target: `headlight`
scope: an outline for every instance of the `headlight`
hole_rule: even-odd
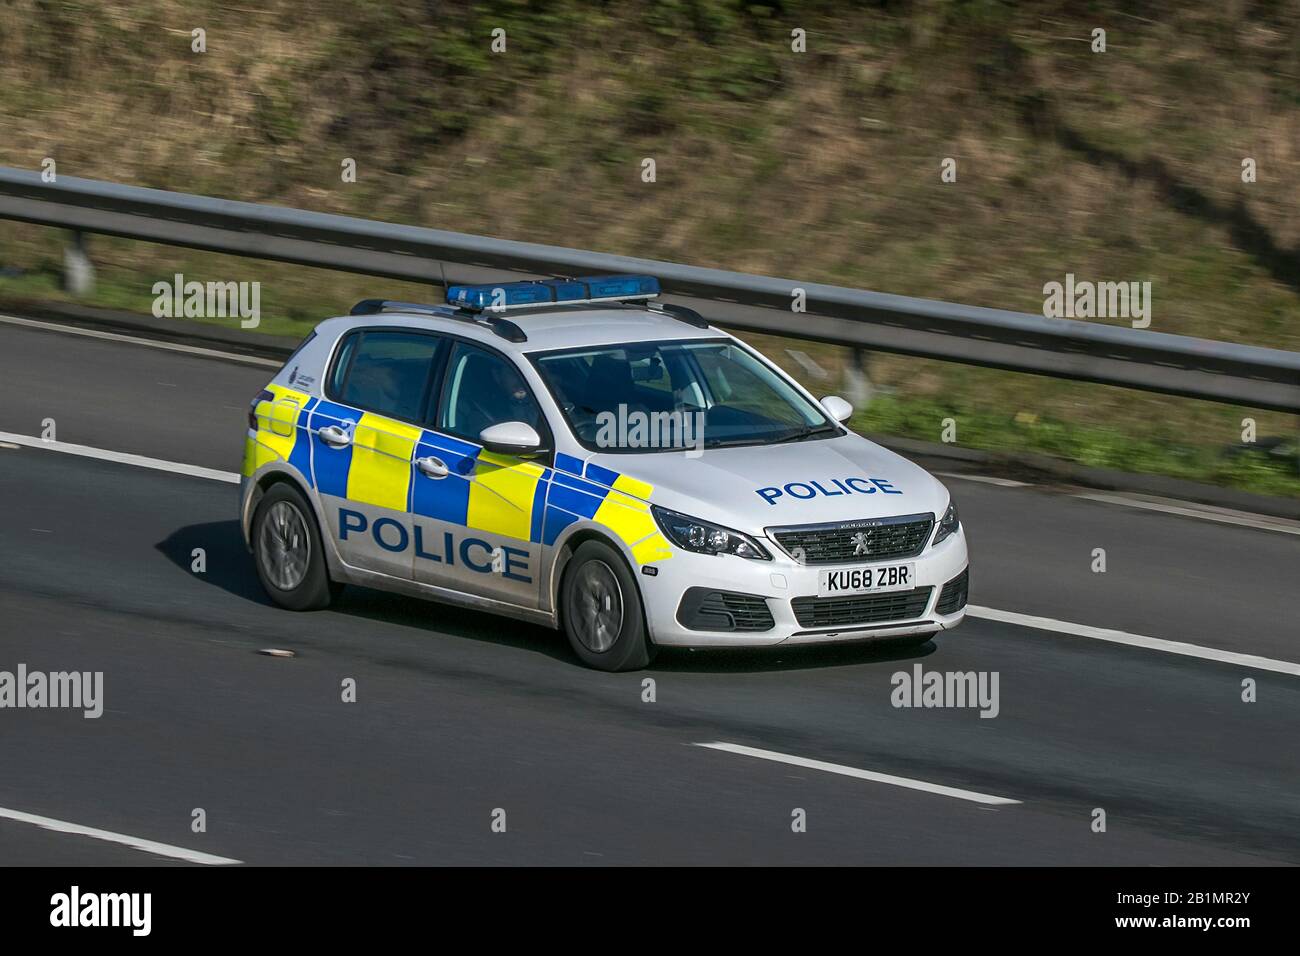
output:
[[[661,530],[674,544],[688,551],[706,554],[731,554],[750,559],[771,560],[770,554],[754,539],[741,533],[704,521],[652,505],[652,512]]]
[[[938,529],[932,544],[937,545],[958,530],[960,524],[957,507],[955,501],[951,501],[942,519],[939,523]]]

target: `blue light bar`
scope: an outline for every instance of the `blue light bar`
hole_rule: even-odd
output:
[[[588,298],[597,301],[604,299],[647,298],[657,296],[660,291],[659,283],[653,276],[617,275],[580,278],[574,281],[587,285],[588,291]]]
[[[550,304],[573,304],[608,301],[644,300],[660,295],[659,283],[654,277],[641,275],[616,275],[570,279],[533,280],[498,284],[454,285],[447,289],[447,303],[476,311],[498,311]]]

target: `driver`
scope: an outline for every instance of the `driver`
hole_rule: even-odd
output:
[[[486,361],[487,372],[466,395],[458,416],[467,427],[469,434],[476,435],[484,428],[509,421],[522,421],[535,429],[539,429],[539,412],[524,381],[512,368],[500,361]]]
[[[501,402],[500,411],[504,416],[498,421],[522,421],[536,428],[536,407],[526,385],[515,370],[502,363],[493,363],[491,374],[497,390],[504,397]]]

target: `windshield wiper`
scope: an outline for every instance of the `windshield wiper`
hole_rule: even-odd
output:
[[[801,441],[819,434],[837,433],[838,429],[833,425],[828,424],[826,425],[811,427],[805,427],[781,438],[773,440],[769,444],[785,443],[795,441]]]
[[[704,448],[734,447],[745,445],[768,445],[803,440],[821,434],[837,433],[838,429],[833,424],[813,427],[806,427],[779,438],[770,440],[760,436],[752,436],[727,439],[710,440],[705,442]]]

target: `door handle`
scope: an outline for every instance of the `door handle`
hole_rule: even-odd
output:
[[[449,472],[448,466],[440,459],[435,457],[423,457],[415,460],[416,466],[424,476],[435,479],[444,478],[448,476]]]
[[[328,425],[319,429],[318,434],[321,440],[327,445],[337,448],[345,447],[351,443],[352,439],[351,435],[338,426],[332,425]]]

